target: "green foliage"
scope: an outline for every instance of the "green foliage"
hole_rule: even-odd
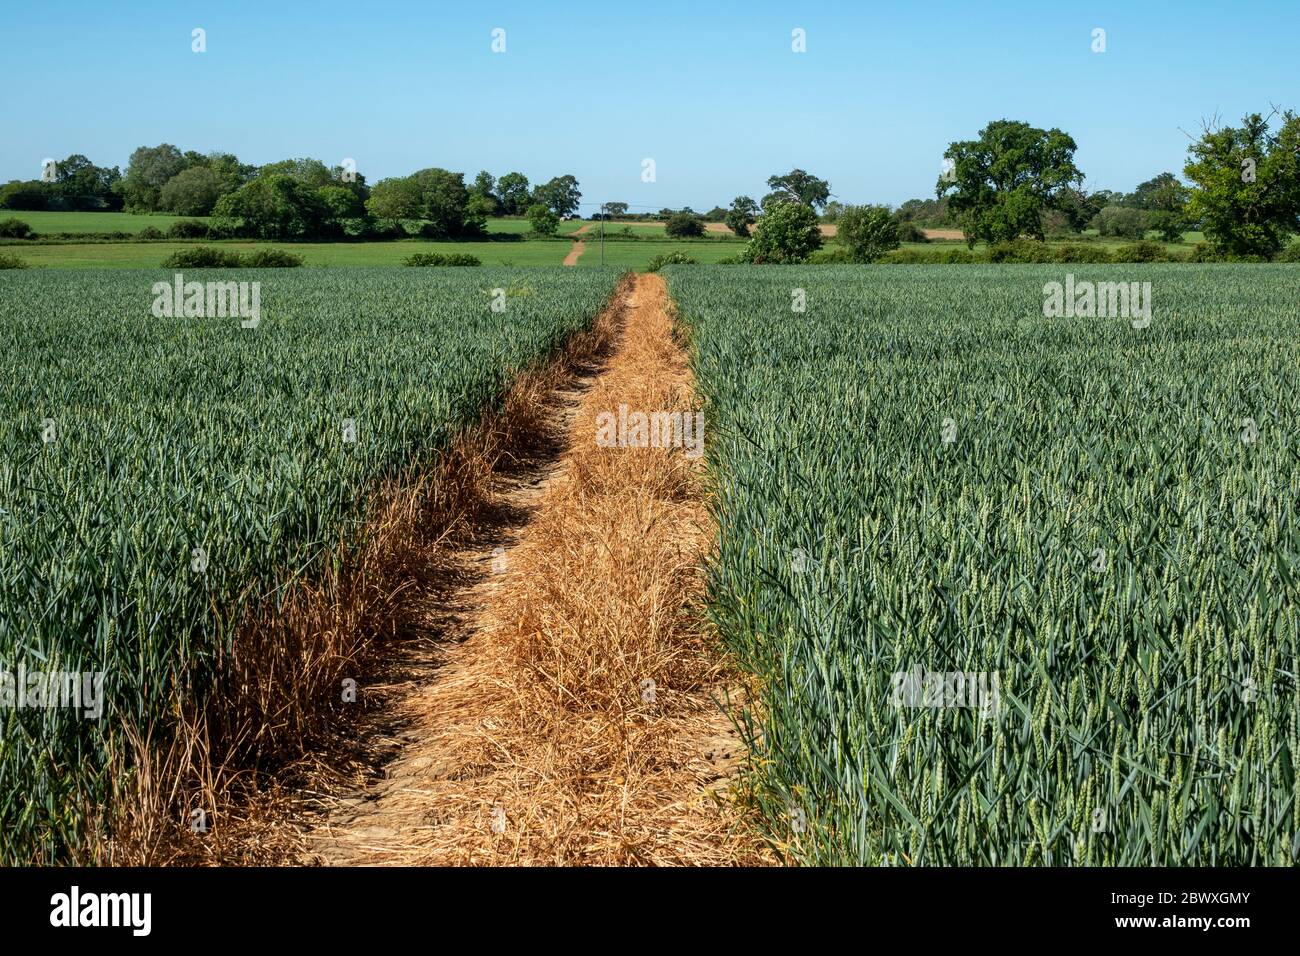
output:
[[[1284,249],[1278,255],[1276,261],[1288,263],[1295,263],[1300,262],[1300,240],[1294,240]]]
[[[198,246],[175,251],[161,262],[161,266],[168,269],[191,268],[290,268],[303,266],[302,257],[284,250],[271,248],[255,250],[245,254],[211,247]]]
[[[1079,244],[1067,244],[1056,247],[1052,250],[1056,261],[1064,263],[1105,263],[1116,261],[1104,246],[1081,243]]]
[[[222,672],[237,626],[250,612],[271,612],[283,584],[300,579],[315,584],[334,564],[340,542],[354,552],[363,545],[381,483],[429,472],[450,442],[497,401],[516,372],[543,360],[604,307],[618,277],[591,269],[504,271],[313,270],[261,276],[261,324],[254,330],[228,318],[154,318],[141,303],[141,273],[30,271],[0,283],[0,408],[30,410],[0,418],[0,660],[6,669],[104,671],[105,717],[90,721],[71,708],[0,708],[0,864],[66,862],[86,836],[86,811],[103,806],[119,781],[109,778],[108,752],[129,752],[128,730],[150,730],[153,744],[165,748],[176,713],[215,696],[252,717],[258,704]],[[340,673],[298,673],[284,683],[302,701],[336,699]],[[533,289],[497,314],[484,291],[523,283]],[[260,714],[277,733],[303,733],[306,746],[322,727],[282,728],[277,714]],[[43,442],[43,418],[57,427],[57,441]],[[355,442],[343,438],[344,419],[356,422]],[[208,555],[203,571],[196,570],[196,547]],[[182,820],[188,805],[171,807]]]
[[[922,228],[912,221],[900,221],[895,214],[895,220],[897,224],[897,237],[900,243],[926,243],[930,241]]]
[[[210,230],[207,224],[197,220],[181,220],[172,224],[167,231],[168,238],[189,239],[208,238]]]
[[[497,182],[497,193],[502,205],[502,210],[505,215],[523,215],[530,204],[531,191],[529,181],[522,173],[512,172],[502,176]]]
[[[848,264],[856,262],[848,249],[840,244],[831,247],[820,249],[814,252],[805,260],[807,264],[814,265],[837,264]]]
[[[35,234],[29,224],[23,220],[11,217],[0,221],[0,237],[7,238],[26,239],[33,238]]]
[[[8,270],[25,269],[29,268],[26,262],[17,256],[6,253],[0,253],[0,270]]]
[[[242,265],[247,268],[261,269],[266,268],[293,268],[300,267],[305,263],[301,256],[284,250],[272,248],[265,248],[251,251],[242,256]]]
[[[533,190],[532,203],[545,205],[557,216],[569,215],[577,212],[582,194],[578,189],[579,183],[573,175],[562,175],[538,186]]]
[[[745,256],[749,262],[782,264],[802,262],[822,245],[822,238],[816,214],[811,207],[799,203],[779,202],[766,209],[746,247]]]
[[[947,198],[938,199],[911,199],[903,202],[894,213],[900,222],[911,222],[922,228],[951,228],[956,225],[949,215]]]
[[[154,212],[158,210],[162,189],[170,179],[186,168],[187,162],[180,150],[172,144],[163,143],[155,147],[140,147],[133,151],[129,159],[126,171],[118,186],[127,210],[133,212]]]
[[[326,218],[337,221],[361,219],[366,216],[365,201],[359,192],[339,183],[318,188],[317,195],[324,207]]]
[[[676,213],[668,220],[665,226],[665,232],[668,237],[675,238],[695,238],[702,237],[705,233],[705,227],[703,221],[695,215],[686,213]]]
[[[165,234],[159,229],[153,226],[147,226],[135,233],[135,238],[146,240],[159,240],[165,238]]]
[[[48,209],[51,195],[45,184],[38,180],[21,181],[13,180],[0,187],[0,208],[19,210],[36,211]]]
[[[772,192],[764,199],[763,206],[765,210],[770,206],[779,202],[793,202],[819,209],[825,205],[829,199],[830,189],[828,181],[819,178],[800,169],[793,169],[787,174],[770,176],[767,183]]]
[[[308,240],[322,237],[329,214],[316,189],[285,172],[259,176],[239,189],[220,198],[213,211],[214,220],[232,223],[240,234],[254,238],[281,241]]]
[[[1148,241],[1141,241],[1120,246],[1111,254],[1112,260],[1116,262],[1131,262],[1136,263],[1169,261],[1170,257],[1163,247],[1157,243]]]
[[[979,140],[952,142],[944,155],[953,162],[951,183],[941,179],[936,186],[939,196],[948,193],[948,208],[957,217],[968,243],[1012,241],[1023,235],[1043,240],[1042,212],[1047,209],[1067,207],[1069,200],[1066,192],[1084,179],[1072,158],[1077,147],[1073,139],[1059,129],[1043,130],[1022,122],[1001,120],[992,122],[980,131]]]
[[[181,171],[164,184],[159,193],[157,208],[162,211],[185,216],[208,216],[225,190],[221,177],[212,169],[201,166],[194,166]]]
[[[887,254],[879,260],[882,264],[901,265],[942,264],[967,264],[986,260],[965,248],[954,246],[943,246],[929,249],[897,249]]]
[[[439,168],[432,168],[417,172],[412,177],[419,186],[421,195],[420,218],[427,220],[421,230],[421,235],[430,239],[446,239],[482,235],[485,223],[469,207],[469,194],[463,182],[463,175]]]
[[[194,247],[178,250],[165,258],[160,264],[162,268],[174,269],[185,268],[241,268],[245,263],[238,252],[203,246]]]
[[[1122,206],[1113,205],[1102,208],[1094,221],[1096,227],[1101,236],[1140,240],[1145,236],[1148,226],[1147,214],[1140,209]]]
[[[526,216],[534,233],[540,236],[554,236],[557,232],[560,220],[558,215],[546,205],[541,203],[535,203],[528,208]]]
[[[1300,231],[1300,115],[1286,111],[1276,132],[1270,131],[1269,120],[1255,113],[1243,118],[1241,128],[1207,129],[1201,139],[1189,146],[1189,159],[1184,171],[1194,185],[1188,211],[1218,251],[1228,258],[1242,261],[1272,258],[1286,243],[1290,234]]]
[[[411,177],[396,177],[381,180],[372,187],[370,196],[366,203],[367,210],[375,217],[395,223],[405,220],[418,219],[421,214],[421,191],[418,183]]]
[[[646,267],[648,272],[657,272],[666,265],[691,265],[698,264],[696,259],[680,251],[675,251],[670,253],[662,253],[652,258]]]
[[[755,222],[759,207],[750,197],[742,195],[735,198],[732,202],[724,219],[725,223],[737,237],[748,238],[750,234],[750,228]]]
[[[1148,227],[1157,231],[1165,242],[1180,242],[1183,232],[1189,227],[1188,206],[1190,199],[1190,190],[1171,173],[1165,172],[1139,185],[1126,200],[1127,204],[1146,213]]]
[[[477,257],[467,254],[417,253],[404,259],[402,265],[410,267],[440,267],[444,266],[467,267],[481,266],[481,262]]]
[[[1293,270],[1095,265],[1089,279],[1154,283],[1154,323],[1042,317],[1043,285],[1063,277],[1055,265],[1015,269],[973,265],[937,283],[932,268],[670,269],[668,284],[691,331],[695,376],[710,416],[707,452],[720,529],[707,583],[713,624],[762,691],[751,707],[752,790],[769,837],[800,863],[828,865],[1295,866],[1300,583],[1296,568],[1295,421],[1300,420],[1300,308]],[[996,707],[906,706],[896,677],[916,670],[998,675]],[[791,286],[806,289],[807,314],[791,322]],[[1247,417],[1259,426],[1245,441]]]
[[[998,242],[990,245],[987,251],[988,260],[993,263],[1021,264],[1028,263],[1046,263],[1056,261],[1053,250],[1042,243],[1021,239]]]
[[[899,246],[898,225],[888,208],[881,206],[847,206],[840,214],[836,223],[837,228],[836,241],[847,249],[852,260],[856,262],[872,262]]]

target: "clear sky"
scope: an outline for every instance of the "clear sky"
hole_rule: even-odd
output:
[[[1061,128],[1075,138],[1086,188],[1128,189],[1164,169],[1181,173],[1189,133],[1215,114],[1230,122],[1274,104],[1300,109],[1300,0],[1141,2],[841,2],[540,2],[309,2],[106,2],[5,0],[0,6],[0,180],[38,178],[41,160],[81,152],[100,165],[124,165],[133,147],[169,142],[183,149],[231,151],[252,164],[308,154],[334,164],[351,156],[370,182],[433,165],[467,173],[522,171],[534,182],[567,172],[578,176],[585,201],[616,200],[647,208],[726,205],[737,193],[762,198],[767,176],[798,166],[830,180],[833,194],[845,202],[897,202],[932,194],[944,146],[1001,117]],[[207,53],[191,52],[191,29],[206,29]],[[806,53],[791,51],[793,29],[806,30]],[[505,53],[491,52],[493,28],[505,29]],[[1092,52],[1094,27],[1106,30],[1106,52]],[[656,163],[656,182],[641,181],[645,158]]]

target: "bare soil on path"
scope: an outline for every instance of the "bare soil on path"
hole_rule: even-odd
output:
[[[380,703],[362,724],[354,770],[302,795],[309,858],[331,865],[452,864],[719,864],[769,861],[741,821],[731,785],[744,752],[730,713],[744,697],[703,620],[704,562],[717,534],[706,507],[702,460],[680,447],[612,447],[596,441],[599,425],[621,409],[693,412],[695,401],[686,354],[675,338],[667,287],[656,274],[627,279],[597,327],[605,343],[580,361],[565,380],[542,396],[536,439],[494,469],[470,534],[430,560],[439,585],[410,592],[425,635],[400,647],[369,694]]]
[[[577,263],[585,248],[585,241],[580,238],[574,240],[570,250],[563,261],[563,266],[575,266]],[[571,234],[576,237],[581,236],[591,229],[591,224],[585,224]]]

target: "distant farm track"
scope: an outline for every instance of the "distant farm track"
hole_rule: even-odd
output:
[[[562,263],[565,266],[575,266],[585,249],[585,242],[582,238],[577,238]],[[583,235],[591,229],[591,224],[585,224],[571,234],[576,237]]]

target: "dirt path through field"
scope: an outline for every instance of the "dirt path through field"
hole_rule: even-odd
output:
[[[575,266],[577,263],[585,248],[585,241],[579,238],[574,240],[573,245],[563,261],[563,266]],[[576,237],[582,235],[592,228],[590,224],[587,224],[574,231],[571,235]]]
[[[676,429],[686,447],[620,447],[610,422],[639,411],[680,411],[694,425],[692,381],[685,353],[674,339],[666,286],[653,274],[625,283],[605,320],[612,324],[611,348],[548,396],[541,453],[525,456],[491,477],[489,514],[467,547],[433,559],[450,583],[440,593],[417,596],[432,639],[408,648],[382,694],[386,703],[362,734],[372,758],[350,783],[310,795],[314,826],[306,838],[313,858],[336,865],[441,864],[708,864],[761,861],[756,845],[739,834],[729,785],[743,750],[721,701],[734,700],[735,677],[724,670],[716,646],[701,625],[702,563],[715,533],[703,499],[702,458],[693,455],[695,434]]]

